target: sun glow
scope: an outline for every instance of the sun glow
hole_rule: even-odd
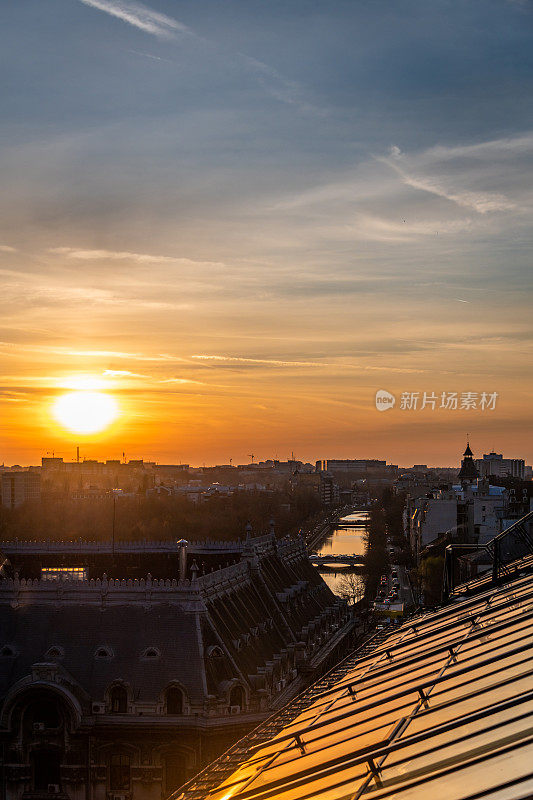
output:
[[[63,395],[57,399],[53,406],[53,414],[61,425],[71,431],[83,434],[96,433],[105,429],[116,419],[119,413],[119,405],[113,397],[105,393],[92,391],[75,391]]]

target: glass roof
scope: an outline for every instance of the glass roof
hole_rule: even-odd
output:
[[[485,588],[481,594],[457,601],[437,611],[420,615],[380,635],[365,645],[288,706],[249,735],[174,795],[171,800],[351,800],[363,797],[404,800],[496,798],[500,800],[533,797],[533,575],[526,575],[500,586]]]

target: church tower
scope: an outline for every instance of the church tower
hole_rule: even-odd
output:
[[[467,446],[464,452],[462,461],[461,462],[461,468],[458,476],[461,484],[468,483],[473,483],[479,478],[479,474],[473,459],[473,455],[468,440],[467,442]]]

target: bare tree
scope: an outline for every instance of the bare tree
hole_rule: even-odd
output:
[[[350,604],[354,604],[360,601],[364,597],[365,588],[364,577],[360,573],[350,572],[342,576],[337,590],[338,594]]]

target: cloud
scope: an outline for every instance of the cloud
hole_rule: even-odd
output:
[[[148,376],[138,373],[133,372],[126,370],[117,370],[107,369],[102,374],[106,377],[123,377],[144,378],[148,378]]]
[[[300,367],[314,367],[333,366],[330,364],[326,364],[321,362],[307,361],[290,361],[270,359],[262,359],[238,357],[213,355],[205,355],[192,355],[193,359],[205,361],[224,362],[231,364],[249,364],[258,365]]]
[[[85,5],[104,12],[125,22],[138,29],[162,39],[170,39],[175,37],[176,33],[190,33],[189,28],[173,18],[155,11],[139,3],[128,0],[79,0]]]
[[[145,52],[132,49],[129,49],[127,52],[160,62],[169,63],[174,65],[178,62],[173,61],[173,60],[154,55],[150,53]]]
[[[16,248],[6,245],[0,245],[0,252],[13,253],[17,252]]]
[[[491,140],[465,145],[446,146],[438,145],[427,149],[422,155],[424,160],[433,161],[449,160],[466,157],[478,159],[512,157],[520,155],[533,153],[533,132],[522,135]],[[403,157],[402,152],[398,146],[392,146],[389,153],[395,157]]]
[[[302,86],[297,82],[289,79],[280,74],[276,69],[265,63],[259,60],[242,53],[237,54],[247,69],[254,74],[260,84],[263,88],[270,96],[279,101],[286,104],[298,106],[301,110],[305,110],[323,114],[324,112],[316,107],[305,102],[302,98]]]
[[[22,344],[5,341],[0,341],[0,349],[4,350],[3,355],[17,355],[21,352],[36,353],[66,357],[70,356],[78,358],[96,358],[132,360],[142,362],[183,363],[186,359],[170,354],[164,353],[148,354],[140,352],[130,352],[117,350],[97,349],[85,349],[51,345]]]
[[[380,159],[385,163],[389,165],[400,177],[405,184],[411,187],[446,199],[462,207],[471,209],[480,214],[491,212],[512,210],[516,208],[516,204],[501,193],[489,191],[483,192],[449,188],[446,187],[446,178],[440,178],[411,174],[399,164],[402,155],[398,148],[392,148],[391,157]]]
[[[169,379],[164,379],[159,382],[165,384],[195,384],[205,386],[206,384],[204,382],[191,379],[177,378],[167,378]]]
[[[329,368],[368,371],[380,371],[410,373],[417,373],[421,370],[413,369],[384,366],[382,367],[374,365],[369,366],[361,364],[344,363],[340,362],[335,363],[323,361],[297,361],[270,359],[264,359],[224,356],[210,355],[193,355],[192,358],[195,359],[231,365],[265,366],[282,367],[294,367]]]
[[[225,267],[226,265],[221,262],[201,261],[187,258],[140,253],[125,251],[113,251],[102,249],[88,250],[69,247],[58,247],[54,248],[49,248],[48,252],[59,255],[63,255],[69,258],[85,261],[98,260],[127,260],[136,262],[142,264],[150,264],[157,263],[164,264],[203,265]]]
[[[460,246],[463,253],[468,238],[470,246],[508,237],[516,230],[513,243],[517,244],[533,209],[533,192],[528,178],[533,162],[533,133],[527,132],[513,137],[448,146],[442,145],[404,151],[394,144],[387,153],[377,153],[367,160],[361,160],[343,173],[333,172],[322,181],[271,199],[264,204],[263,213],[273,219],[278,219],[291,247],[315,245],[315,253],[331,251],[332,243],[369,243],[366,249],[354,250],[353,257],[360,262],[362,254],[376,254],[373,244],[403,244],[402,253],[412,252],[419,261],[434,255],[451,259],[451,248]],[[414,253],[413,245],[426,247]]]
[[[79,0],[84,4],[113,16],[145,32],[162,39],[174,39],[177,33],[184,33],[221,51],[219,47],[197,35],[193,30],[173,18],[155,11],[139,3],[128,0]],[[284,77],[274,67],[238,51],[237,56],[244,67],[255,76],[262,88],[272,97],[282,103],[297,106],[301,109],[319,113],[323,112],[302,100],[300,84]],[[171,61],[166,59],[144,52],[130,51],[157,61]]]
[[[160,39],[174,39],[177,33],[187,34],[223,53],[222,48],[198,35],[191,29],[173,18],[155,11],[139,3],[127,0],[79,0],[85,5],[100,10]],[[323,114],[323,111],[302,100],[302,91],[299,83],[286,78],[273,67],[239,51],[236,55],[246,70],[254,75],[261,86],[270,96],[282,103],[297,106],[302,110]],[[137,54],[158,61],[175,62],[147,53],[132,50]]]

